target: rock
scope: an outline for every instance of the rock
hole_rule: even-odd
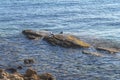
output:
[[[31,69],[27,69],[26,74],[25,72],[25,76],[29,77],[33,75],[33,74],[37,74],[37,72],[36,71]]]
[[[8,78],[11,80],[24,80],[23,77],[17,74],[10,74]]]
[[[28,69],[26,72],[25,76],[24,77],[25,80],[57,80],[51,75],[53,74],[47,73],[43,73],[45,74],[38,75],[36,71],[31,69]]]
[[[81,48],[81,47],[85,48],[89,48],[90,46],[91,45],[87,43],[83,41],[82,41],[74,36],[70,35],[60,34],[55,34],[57,35],[52,35],[45,38],[46,42],[47,41],[53,45],[58,45],[63,47],[70,48],[70,47],[73,48]]]
[[[2,69],[0,69],[0,79],[4,79],[3,80],[8,78],[9,76],[9,74]]]
[[[22,66],[18,66],[18,67],[16,68],[20,70],[24,68]]]
[[[0,69],[0,80],[55,80],[55,79],[50,73],[46,73],[44,74],[38,75],[36,71],[31,69],[27,69],[26,73],[24,74],[23,75],[18,73],[19,72],[12,73],[14,74],[10,73],[12,74],[6,72],[2,69]]]
[[[52,33],[48,31],[39,31],[39,32],[31,30],[24,30],[21,32],[25,35],[26,35],[27,38],[32,39],[37,39],[45,37],[50,35]]]
[[[24,80],[23,77],[22,77],[16,73],[14,74],[10,74],[1,69],[0,72],[0,79],[3,80]]]
[[[100,50],[107,51],[112,54],[112,53],[116,53],[120,52],[120,51],[114,48],[110,48],[102,47],[98,47],[95,49]]]
[[[103,56],[103,55],[97,52],[93,52],[86,50],[81,51],[86,54],[90,54],[95,56],[99,56],[99,57]]]
[[[22,33],[28,37],[30,39],[37,39],[41,38],[45,39],[45,40],[53,45],[59,45],[60,46],[70,48],[68,47],[74,48],[78,48],[82,47],[86,48],[90,47],[90,44],[86,43],[87,42],[82,41],[74,36],[70,35],[60,34],[51,34],[51,32],[47,31],[43,31],[37,32],[30,30],[24,30]]]
[[[24,64],[33,64],[34,63],[34,59],[24,59]]]
[[[31,69],[28,69],[26,72],[24,79],[27,80],[40,80],[37,74],[37,72]]]
[[[57,80],[52,76],[53,75],[49,73],[46,73],[39,75],[39,78],[42,80]]]

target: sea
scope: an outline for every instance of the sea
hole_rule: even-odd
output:
[[[26,39],[24,35],[21,33],[23,29],[24,30],[29,29],[37,31],[44,30],[51,31],[54,33],[60,33],[61,31],[65,34],[70,34],[75,36],[89,43],[93,46],[102,46],[113,47],[119,49],[120,47],[120,0],[1,0],[0,3],[0,68],[5,69],[13,68],[13,67],[17,69],[18,67],[22,66],[22,69],[18,70],[20,73],[24,73],[26,69],[31,68],[35,69],[38,73],[45,73],[47,72],[52,73],[57,80],[120,80],[120,55],[119,53],[115,54],[112,54],[102,53],[106,56],[102,57],[98,57],[90,55],[83,54],[81,50],[82,49],[65,48],[57,46],[53,46],[42,40],[30,40]],[[33,59],[35,62],[32,64],[24,64],[24,59]],[[89,49],[93,51],[96,49]]]

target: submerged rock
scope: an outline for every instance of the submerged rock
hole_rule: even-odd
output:
[[[103,56],[103,55],[97,52],[93,52],[86,50],[81,51],[86,54],[90,54],[95,56],[99,56],[99,57]]]
[[[110,48],[102,47],[98,47],[95,49],[100,50],[107,51],[112,54],[112,53],[116,53],[120,52],[120,51],[114,48]]]
[[[55,34],[57,35],[52,35],[45,38],[46,42],[47,41],[53,45],[59,45],[60,46],[70,48],[68,47],[74,48],[78,48],[82,47],[85,48],[89,48],[90,46],[91,45],[87,43],[83,41],[82,41],[74,36],[70,35],[60,34]]]
[[[28,69],[25,74],[24,77],[25,80],[40,80],[40,79],[37,74],[37,72],[31,69]]]
[[[24,59],[24,64],[33,64],[35,62],[34,59]]]
[[[13,68],[9,68],[5,70],[9,71],[7,72],[13,73],[17,72],[17,69]]]

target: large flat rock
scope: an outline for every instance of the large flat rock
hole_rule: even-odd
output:
[[[95,49],[100,50],[107,51],[108,52],[112,54],[112,53],[116,53],[120,52],[120,51],[114,48],[101,47],[98,47]]]
[[[57,35],[52,35],[45,38],[45,40],[52,44],[53,45],[59,45],[60,46],[70,48],[68,47],[77,48],[81,48],[81,47],[85,48],[89,48],[90,46],[91,45],[87,43],[75,37],[75,36],[63,34],[55,34]]]

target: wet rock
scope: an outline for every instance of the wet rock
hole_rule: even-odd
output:
[[[3,79],[8,80],[6,79],[10,80],[8,79],[9,75],[9,74],[2,69],[0,69],[0,79],[3,80],[1,79],[5,80]]]
[[[107,51],[112,54],[112,53],[116,53],[120,52],[120,51],[114,48],[110,48],[102,47],[98,47],[95,49],[100,50]]]
[[[103,56],[103,55],[97,52],[93,52],[86,50],[81,51],[86,54],[90,54],[95,56],[99,56],[99,57]]]
[[[27,80],[40,80],[37,74],[37,72],[31,69],[28,69],[25,74],[25,75],[24,79]]]
[[[9,68],[5,70],[9,71],[7,72],[13,73],[17,72],[17,69],[13,68]]]
[[[37,32],[30,30],[24,30],[22,33],[28,37],[30,39],[37,39],[42,37],[44,39],[48,42],[52,44],[53,45],[58,45],[64,47],[71,48],[69,47],[74,48],[78,48],[82,47],[86,48],[90,47],[90,44],[87,43],[75,37],[76,36],[61,34],[51,34],[51,32],[45,31]]]
[[[1,69],[0,72],[0,80],[24,80],[22,76],[18,75],[17,73],[13,74],[10,74]]]
[[[27,69],[26,73],[24,74],[23,75],[18,73],[19,72],[16,72],[12,74],[6,72],[2,69],[0,69],[0,80],[55,80],[55,79],[50,73],[46,73],[44,74],[38,75],[36,71],[32,69]]]
[[[44,39],[53,45],[58,45],[63,47],[70,48],[70,47],[73,48],[82,48],[80,47],[85,48],[89,48],[90,46],[91,45],[87,43],[83,41],[82,41],[74,36],[70,35],[61,34],[57,34],[55,35],[49,36]]]
[[[22,66],[18,66],[18,67],[16,68],[20,70],[24,68]]]
[[[33,64],[34,63],[34,59],[24,59],[24,64]]]
[[[25,72],[25,76],[29,77],[33,75],[33,74],[37,74],[37,72],[35,70],[31,69],[27,69],[26,74]]]
[[[32,39],[37,39],[45,37],[50,35],[51,32],[47,31],[39,31],[39,32],[31,30],[23,30],[22,32],[27,38]]]
[[[10,74],[8,78],[8,79],[13,80],[24,80],[22,75],[16,74]]]
[[[57,80],[51,75],[53,74],[47,73],[39,75],[39,78],[42,80]]]
[[[36,71],[32,69],[28,69],[25,74],[24,77],[25,80],[56,80],[53,76],[53,75],[49,73],[45,73],[40,75],[38,75]]]

